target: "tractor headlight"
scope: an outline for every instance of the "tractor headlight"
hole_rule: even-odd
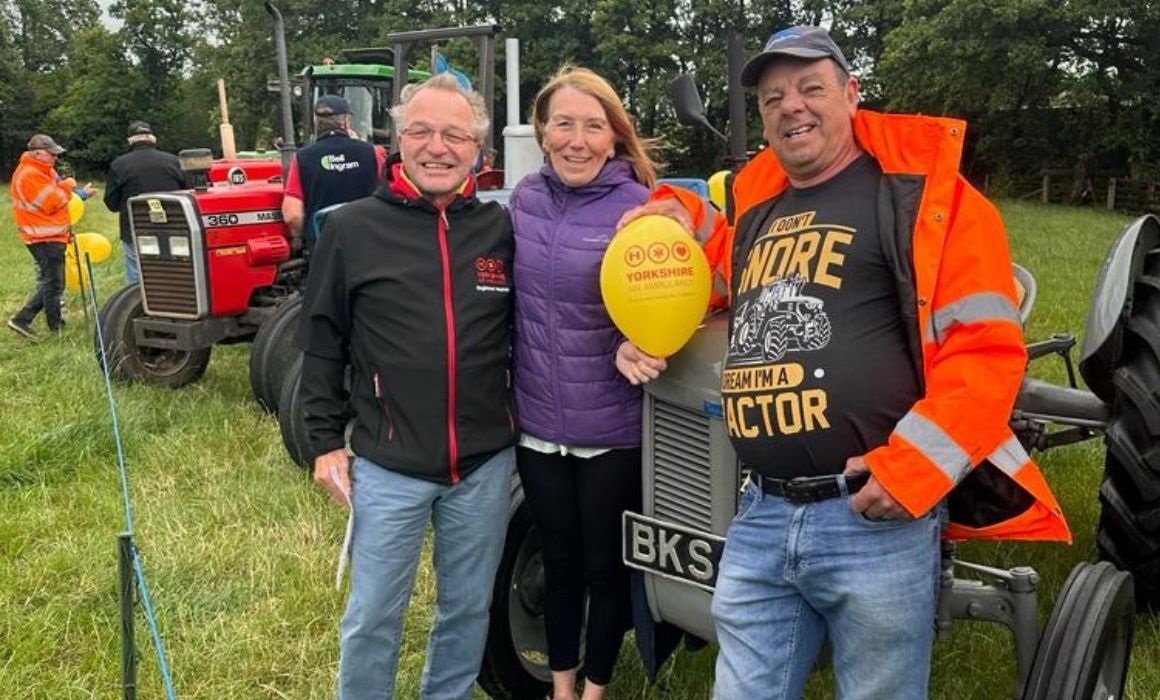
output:
[[[157,236],[138,236],[137,240],[138,254],[145,256],[160,256],[160,248]]]
[[[190,245],[189,238],[184,236],[177,236],[169,238],[169,251],[172,256],[177,257],[190,257]]]

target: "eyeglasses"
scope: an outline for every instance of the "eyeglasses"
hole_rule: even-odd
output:
[[[436,130],[429,126],[423,125],[415,125],[404,128],[400,133],[418,142],[427,143],[437,134],[447,146],[459,147],[478,141],[473,135],[467,132],[453,128],[441,130]]]

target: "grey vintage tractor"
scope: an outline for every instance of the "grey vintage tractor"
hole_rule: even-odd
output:
[[[1027,346],[1032,360],[1057,355],[1065,359],[1073,384],[1065,387],[1027,377],[1012,413],[1011,424],[1027,447],[1042,450],[1103,435],[1108,449],[1102,488],[1099,545],[1104,561],[1077,565],[1065,583],[1045,627],[1039,628],[1037,572],[1029,566],[1000,569],[959,560],[953,543],[944,543],[942,587],[935,625],[945,634],[956,620],[989,621],[1004,625],[1012,632],[1018,670],[1013,697],[1028,700],[1084,700],[1122,697],[1130,656],[1136,607],[1149,608],[1158,604],[1160,549],[1160,407],[1155,403],[1160,380],[1160,327],[1160,270],[1160,220],[1148,215],[1132,223],[1116,241],[1101,272],[1080,354],[1079,370],[1092,391],[1077,389],[1070,353],[1077,341],[1063,334]],[[668,623],[698,639],[712,641],[715,635],[709,611],[717,564],[745,476],[731,447],[723,417],[720,368],[727,341],[727,314],[710,317],[689,344],[673,358],[663,376],[645,386],[642,513],[624,513],[624,559],[642,575],[649,613],[654,621]],[[539,536],[516,483],[503,562],[495,583],[489,643],[479,683],[495,698],[522,700],[542,697],[549,680],[543,622],[543,580]],[[1037,295],[1033,277],[1018,266],[1015,273],[1025,291],[1022,313],[1028,315]]]

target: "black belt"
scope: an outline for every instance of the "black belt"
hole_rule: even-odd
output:
[[[783,498],[788,501],[796,503],[807,503],[836,498],[842,495],[838,475],[832,475],[813,477],[800,477],[788,480],[767,477],[753,472],[753,477],[764,493]],[[851,495],[859,491],[867,482],[871,473],[867,471],[845,477],[846,493]]]

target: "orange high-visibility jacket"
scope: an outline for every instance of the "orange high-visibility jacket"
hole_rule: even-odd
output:
[[[1009,428],[1008,422],[1027,362],[1005,229],[997,209],[958,173],[966,123],[953,119],[857,111],[854,122],[856,140],[881,165],[880,214],[885,250],[893,243],[896,274],[912,351],[923,369],[923,396],[896,425],[887,443],[864,455],[877,481],[912,515],[921,515],[947,498],[952,523],[944,535],[952,539],[984,538],[1069,541],[1071,537],[1065,519],[1042,474]],[[746,251],[735,249],[734,232],[722,216],[690,192],[662,186],[653,199],[676,195],[688,209],[711,262],[732,291],[733,259],[744,261]],[[754,158],[736,177],[733,186],[739,230],[744,232],[746,211],[779,197],[790,185],[771,148]]]
[[[70,227],[68,206],[72,196],[73,179],[61,180],[51,165],[35,159],[31,153],[25,151],[12,177],[10,188],[15,220],[20,236],[25,243],[68,242]]]

